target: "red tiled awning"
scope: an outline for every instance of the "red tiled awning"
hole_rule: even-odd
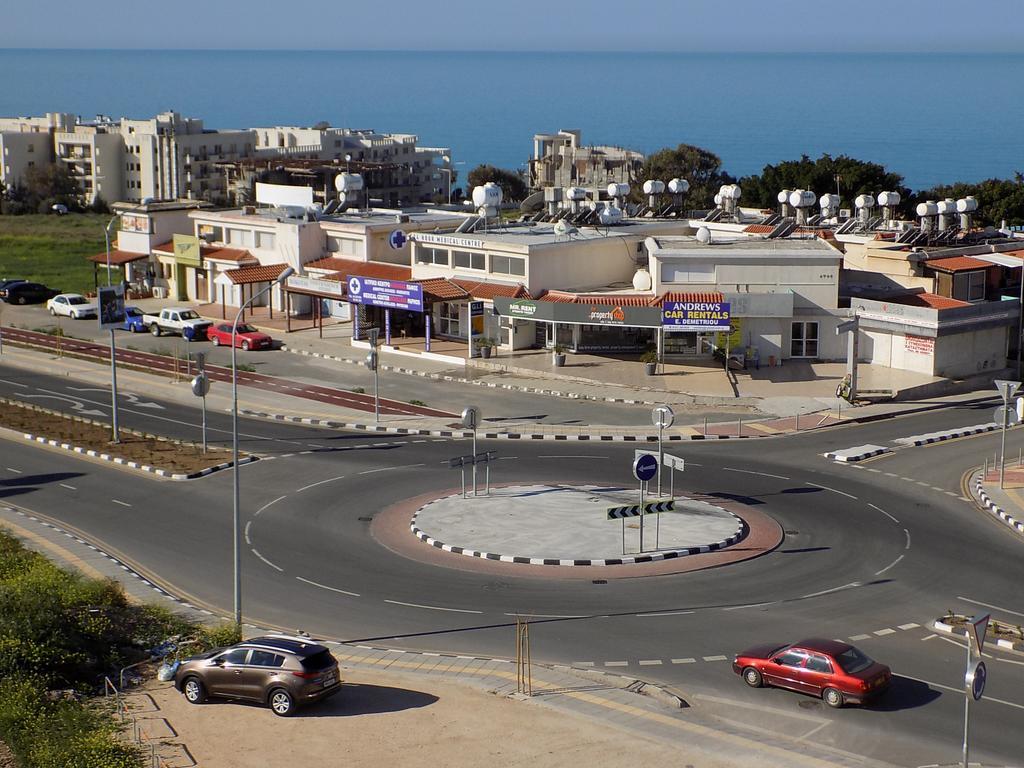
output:
[[[684,292],[670,291],[663,294],[650,302],[650,306],[662,306],[666,301],[677,302],[710,303],[724,302],[724,295],[719,292]]]
[[[549,290],[539,297],[539,301],[558,303],[644,307],[649,306],[652,299],[651,294],[577,294],[563,291]]]
[[[457,278],[453,278],[451,282],[463,289],[475,299],[490,300],[496,297],[502,297],[520,299],[527,299],[531,298],[529,291],[521,284],[511,284],[484,282]]]
[[[224,274],[230,279],[233,284],[246,284],[268,282],[276,280],[287,267],[287,264],[271,264],[249,267],[245,267],[225,271]]]
[[[136,253],[117,250],[111,250],[109,262],[112,265],[119,266],[136,261],[149,258],[149,255],[145,253]],[[96,255],[87,257],[87,260],[99,264],[106,265],[107,261],[107,253],[105,252]]]
[[[762,224],[751,224],[744,228],[743,232],[754,234],[769,234],[775,230],[775,226]]]
[[[946,272],[954,272],[983,270],[993,267],[991,263],[986,262],[966,256],[958,256],[938,259],[934,259],[924,262],[924,266]]]
[[[303,267],[305,270],[328,271],[344,276],[351,275],[370,278],[407,281],[411,279],[412,272],[411,268],[403,265],[374,262],[367,262],[351,259],[329,257],[306,263]]]
[[[225,261],[239,263],[258,263],[257,259],[247,250],[243,249],[238,249],[207,246],[201,246],[201,254],[202,258],[218,261]]]
[[[424,295],[424,299],[439,301],[466,300],[470,298],[470,294],[464,289],[450,280],[443,278],[431,278],[429,279],[414,281],[421,285]]]
[[[926,307],[940,310],[971,306],[968,302],[963,301],[926,292],[921,293],[907,294],[893,299],[890,303],[900,304],[909,306]]]

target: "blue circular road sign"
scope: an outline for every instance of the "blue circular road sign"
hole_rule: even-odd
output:
[[[966,677],[967,686],[973,698],[977,701],[982,698],[986,686],[987,678],[987,668],[984,661],[979,660],[972,665],[968,670]]]
[[[656,475],[658,466],[657,458],[651,454],[642,454],[636,458],[633,464],[633,474],[637,479],[645,482],[650,480]]]
[[[398,250],[404,246],[408,240],[406,233],[403,230],[398,229],[391,231],[388,242],[391,248]]]

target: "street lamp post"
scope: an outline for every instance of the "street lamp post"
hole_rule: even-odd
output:
[[[117,393],[116,358],[115,331],[111,326],[109,330],[110,340],[110,358],[112,387],[111,391],[112,407],[112,442],[119,443],[119,427]],[[119,214],[115,214],[104,228],[106,251],[107,286],[111,286],[110,237],[110,228],[119,217]]]
[[[231,346],[232,392],[232,440],[233,462],[233,573],[234,619],[236,626],[241,627],[241,612],[240,537],[241,533],[240,520],[240,481],[238,425],[238,414],[236,346],[237,328],[240,319],[246,308],[276,285],[282,285],[294,272],[293,267],[287,267],[276,279],[265,288],[254,295],[239,308],[232,325]]]

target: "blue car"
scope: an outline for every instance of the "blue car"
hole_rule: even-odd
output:
[[[125,306],[125,320],[123,324],[123,328],[133,333],[146,332],[147,328],[143,323],[143,311],[139,308],[135,306]]]

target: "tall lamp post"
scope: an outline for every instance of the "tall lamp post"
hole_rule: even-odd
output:
[[[282,285],[296,271],[291,267],[286,267],[279,276],[262,290],[254,295],[241,306],[236,314],[232,327],[231,344],[232,396],[233,501],[233,579],[234,601],[234,619],[236,626],[241,627],[241,587],[240,564],[241,533],[240,520],[240,489],[237,380],[236,345],[237,329],[240,319],[246,308],[276,285]]]
[[[115,331],[111,326],[109,330],[110,338],[110,358],[112,387],[111,391],[112,403],[112,442],[119,443],[119,428],[117,394],[116,359]],[[106,251],[107,286],[111,286],[110,237],[110,229],[118,219],[120,215],[115,213],[104,228]]]

